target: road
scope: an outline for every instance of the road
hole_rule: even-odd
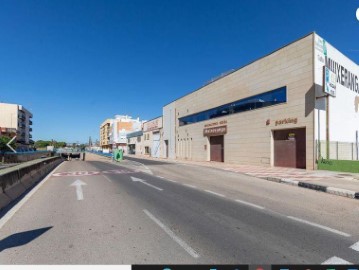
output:
[[[359,208],[357,201],[253,178],[212,168],[146,160],[130,159],[121,165],[111,163],[105,158],[88,155],[88,161],[78,161],[64,162],[43,182],[21,207],[15,207],[0,219],[0,262],[4,264],[261,264],[320,264],[328,261],[334,263],[359,263],[359,232],[357,228]]]

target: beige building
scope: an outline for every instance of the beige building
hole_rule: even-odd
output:
[[[162,116],[161,116],[148,121],[143,124],[142,148],[143,148],[142,154],[147,155],[153,157],[160,157],[161,155],[162,147],[161,149],[163,135],[162,128],[163,125],[162,120]]]
[[[323,81],[323,65],[315,64],[314,58],[321,57],[314,45],[320,37],[312,33],[204,86],[185,96],[174,101],[163,108],[163,131],[162,156],[174,159],[184,159],[198,161],[215,161],[231,163],[267,166],[279,166],[312,169],[316,168],[316,161],[318,157],[316,146],[317,133],[325,127],[325,120],[321,120],[321,124],[316,123],[317,114],[325,115],[325,108],[319,104],[326,98],[323,92],[323,87],[315,83],[315,69],[321,71],[319,80]],[[344,89],[343,92],[350,91],[354,95],[359,93],[353,89]],[[338,92],[337,99],[330,97],[330,102],[340,101]],[[351,101],[347,101],[347,106],[352,106]],[[353,108],[352,117],[357,117]],[[322,59],[328,59],[326,54]],[[345,133],[343,129],[339,132]]]
[[[107,119],[101,124],[100,129],[100,146],[103,150],[107,150],[112,148],[111,144],[110,143],[111,132],[112,128],[111,129],[112,121],[111,119]]]
[[[0,103],[0,133],[5,135],[12,136],[16,136],[17,147],[21,149],[21,148],[26,149],[34,143],[32,139],[32,118],[33,116],[31,112],[30,112],[21,105],[16,104]]]
[[[143,137],[143,133],[141,129],[140,131],[138,131],[132,132],[127,134],[127,153],[131,155],[142,155],[144,152],[143,145],[142,147]]]

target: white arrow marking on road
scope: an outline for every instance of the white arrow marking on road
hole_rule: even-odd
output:
[[[352,249],[359,252],[359,242],[357,242],[351,246],[349,247]]]
[[[330,258],[329,259],[322,263],[322,265],[349,265],[353,264],[349,262],[338,257],[335,256]]]
[[[140,182],[144,184],[160,191],[162,191],[164,190],[160,188],[155,186],[148,183],[144,180],[134,177],[131,177],[132,181],[136,182]]]
[[[76,188],[77,201],[78,200],[83,200],[84,197],[83,196],[82,186],[87,184],[78,179],[77,180],[73,182],[70,186],[75,186]]]
[[[16,136],[16,134],[6,145],[15,153],[18,153],[9,145],[15,140]]]

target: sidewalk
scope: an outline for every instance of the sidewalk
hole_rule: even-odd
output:
[[[146,156],[133,156],[131,157],[174,163],[205,166],[224,170],[248,175],[274,182],[287,184],[304,188],[307,188],[355,199],[359,199],[359,174],[318,170],[309,170],[289,168],[256,166],[250,165],[246,165],[230,164],[215,162],[190,161],[184,160],[171,160],[160,158],[153,158]]]

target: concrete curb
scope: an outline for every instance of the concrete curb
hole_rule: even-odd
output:
[[[259,177],[259,178],[274,182],[286,184],[314,190],[327,193],[334,195],[350,198],[355,199],[359,199],[359,192],[339,188],[331,187],[304,182],[299,181],[290,179],[273,177]]]

